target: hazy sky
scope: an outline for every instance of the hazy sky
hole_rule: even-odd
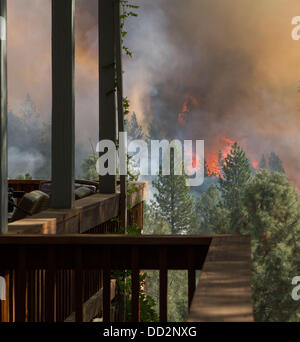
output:
[[[299,128],[300,124],[300,95],[298,91],[300,83],[300,41],[291,40],[291,18],[300,14],[300,1],[294,0],[135,0],[135,4],[140,4],[139,17],[128,22],[128,35],[126,43],[134,52],[133,60],[125,59],[125,90],[132,102],[132,108],[145,126],[154,118],[158,118],[162,132],[194,139],[206,139],[208,151],[215,151],[221,147],[223,137],[239,141],[253,160],[259,159],[262,153],[274,151],[280,155],[291,177],[299,184],[300,164],[299,150],[300,142]],[[50,118],[51,107],[50,66],[51,61],[50,26],[50,0],[8,0],[9,89],[9,108],[16,112],[28,92],[32,97],[45,121]],[[87,137],[97,138],[98,87],[97,62],[97,0],[77,0],[76,27],[76,93],[77,139],[89,144]],[[185,101],[189,101],[190,118],[185,127],[178,125],[177,118]]]

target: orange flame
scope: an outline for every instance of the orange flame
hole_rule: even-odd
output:
[[[234,143],[231,139],[225,137],[221,137],[220,141],[214,146],[213,151],[206,156],[207,172],[209,176],[214,176],[212,175],[219,176],[221,175],[222,162],[227,156],[230,152],[231,148]]]
[[[192,107],[194,107],[198,106],[198,101],[195,97],[191,95],[187,95],[185,100],[181,111],[178,115],[178,122],[182,125],[186,125],[187,121],[188,115],[191,111]]]
[[[183,105],[182,111],[178,114],[178,121],[181,125],[185,125],[187,120],[187,114],[190,112],[188,108],[188,103],[186,100]]]
[[[254,169],[258,169],[259,166],[259,162],[258,161],[254,161],[253,160],[252,165]]]

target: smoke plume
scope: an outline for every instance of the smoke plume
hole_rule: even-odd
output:
[[[125,43],[134,53],[133,59],[124,57],[125,81],[125,91],[131,101],[131,110],[136,113],[146,133],[152,121],[157,123],[161,137],[195,139],[205,139],[207,154],[214,153],[223,148],[226,139],[239,142],[255,165],[263,153],[276,152],[281,158],[290,178],[299,186],[300,159],[298,155],[300,140],[298,129],[300,123],[299,108],[300,55],[299,42],[291,40],[291,18],[300,14],[300,3],[296,0],[226,0],[134,0],[135,4],[140,5],[137,18],[128,20],[126,27],[128,33]],[[14,110],[29,92],[42,114],[48,121],[51,110],[50,61],[50,1],[30,0],[9,0],[9,16],[8,27],[9,49],[9,105]],[[98,123],[97,8],[97,0],[76,0],[76,96],[77,142],[89,148],[89,137],[96,140]]]

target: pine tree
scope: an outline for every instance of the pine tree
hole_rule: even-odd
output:
[[[91,154],[86,158],[85,158],[81,164],[82,172],[83,170],[83,175],[84,179],[93,181],[97,180],[99,176],[96,169],[96,165],[98,158],[99,157],[95,154]]]
[[[293,186],[283,174],[278,172],[271,172],[265,169],[256,173],[254,177],[250,177],[250,167],[244,152],[235,144],[223,167],[223,176],[220,180],[221,198],[217,204],[215,190],[211,189],[207,197],[202,197],[202,210],[203,218],[216,233],[239,233],[251,236],[252,264],[252,287],[255,321],[300,321],[299,307],[300,303],[291,299],[291,279],[299,274],[300,266],[300,213],[300,198]]]
[[[265,155],[263,154],[259,164],[259,169],[266,169],[267,167],[267,163],[265,157]]]
[[[148,133],[148,137],[146,137],[150,140],[160,140],[163,138],[168,138],[163,135],[160,122],[156,117],[154,117],[151,122],[149,126]]]
[[[201,233],[206,234],[210,234],[217,229],[215,228],[220,226],[220,222],[218,222],[220,217],[219,207],[220,201],[219,196],[220,192],[216,185],[213,184],[197,199],[196,204],[196,210],[198,218]],[[218,212],[218,216],[214,215]],[[220,229],[221,234],[222,229]]]
[[[230,152],[225,159],[222,168],[222,172],[219,178],[219,182],[224,210],[226,208],[230,214],[230,233],[234,233],[239,232],[243,224],[244,214],[242,203],[244,194],[244,188],[251,178],[251,166],[242,148],[235,142]]]
[[[273,172],[279,172],[285,174],[285,170],[284,170],[282,162],[279,157],[278,157],[276,153],[272,152],[271,151],[269,158],[269,169]]]
[[[253,271],[252,278],[252,282],[255,317],[256,321],[300,321],[300,303],[291,299],[291,280],[294,276],[299,275],[300,265],[300,203],[299,196],[292,185],[282,173],[273,173],[266,170],[257,173],[256,177],[247,185],[245,192],[245,200],[244,202],[248,215],[247,233],[251,235],[252,245],[252,267]]]
[[[133,111],[133,113],[129,121],[128,120],[127,128],[128,136],[130,140],[139,140],[143,139],[144,135],[142,128],[138,123],[137,118],[135,113]]]
[[[166,220],[165,217],[160,215],[160,210],[158,210],[158,206],[155,202],[153,203],[145,203],[144,206],[144,216],[143,233],[147,235],[154,235],[152,234],[161,235],[166,235],[171,234],[171,232],[169,224]]]
[[[186,177],[184,174],[180,175],[174,175],[174,153],[171,149],[170,168],[170,175],[163,175],[160,173],[153,182],[153,186],[156,191],[154,197],[157,203],[157,209],[161,216],[165,217],[170,226],[172,234],[186,234],[192,229],[195,222],[195,208],[194,201],[190,192],[190,188],[186,184]]]

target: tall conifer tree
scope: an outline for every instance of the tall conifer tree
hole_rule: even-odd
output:
[[[184,174],[180,175],[174,175],[174,152],[172,149],[170,161],[171,165],[170,170],[170,175],[162,175],[161,172],[153,182],[153,186],[156,191],[154,197],[157,203],[157,209],[160,213],[166,219],[170,226],[172,234],[186,234],[192,229],[195,224],[195,206],[194,201],[190,192],[190,188],[186,184],[186,177]]]

